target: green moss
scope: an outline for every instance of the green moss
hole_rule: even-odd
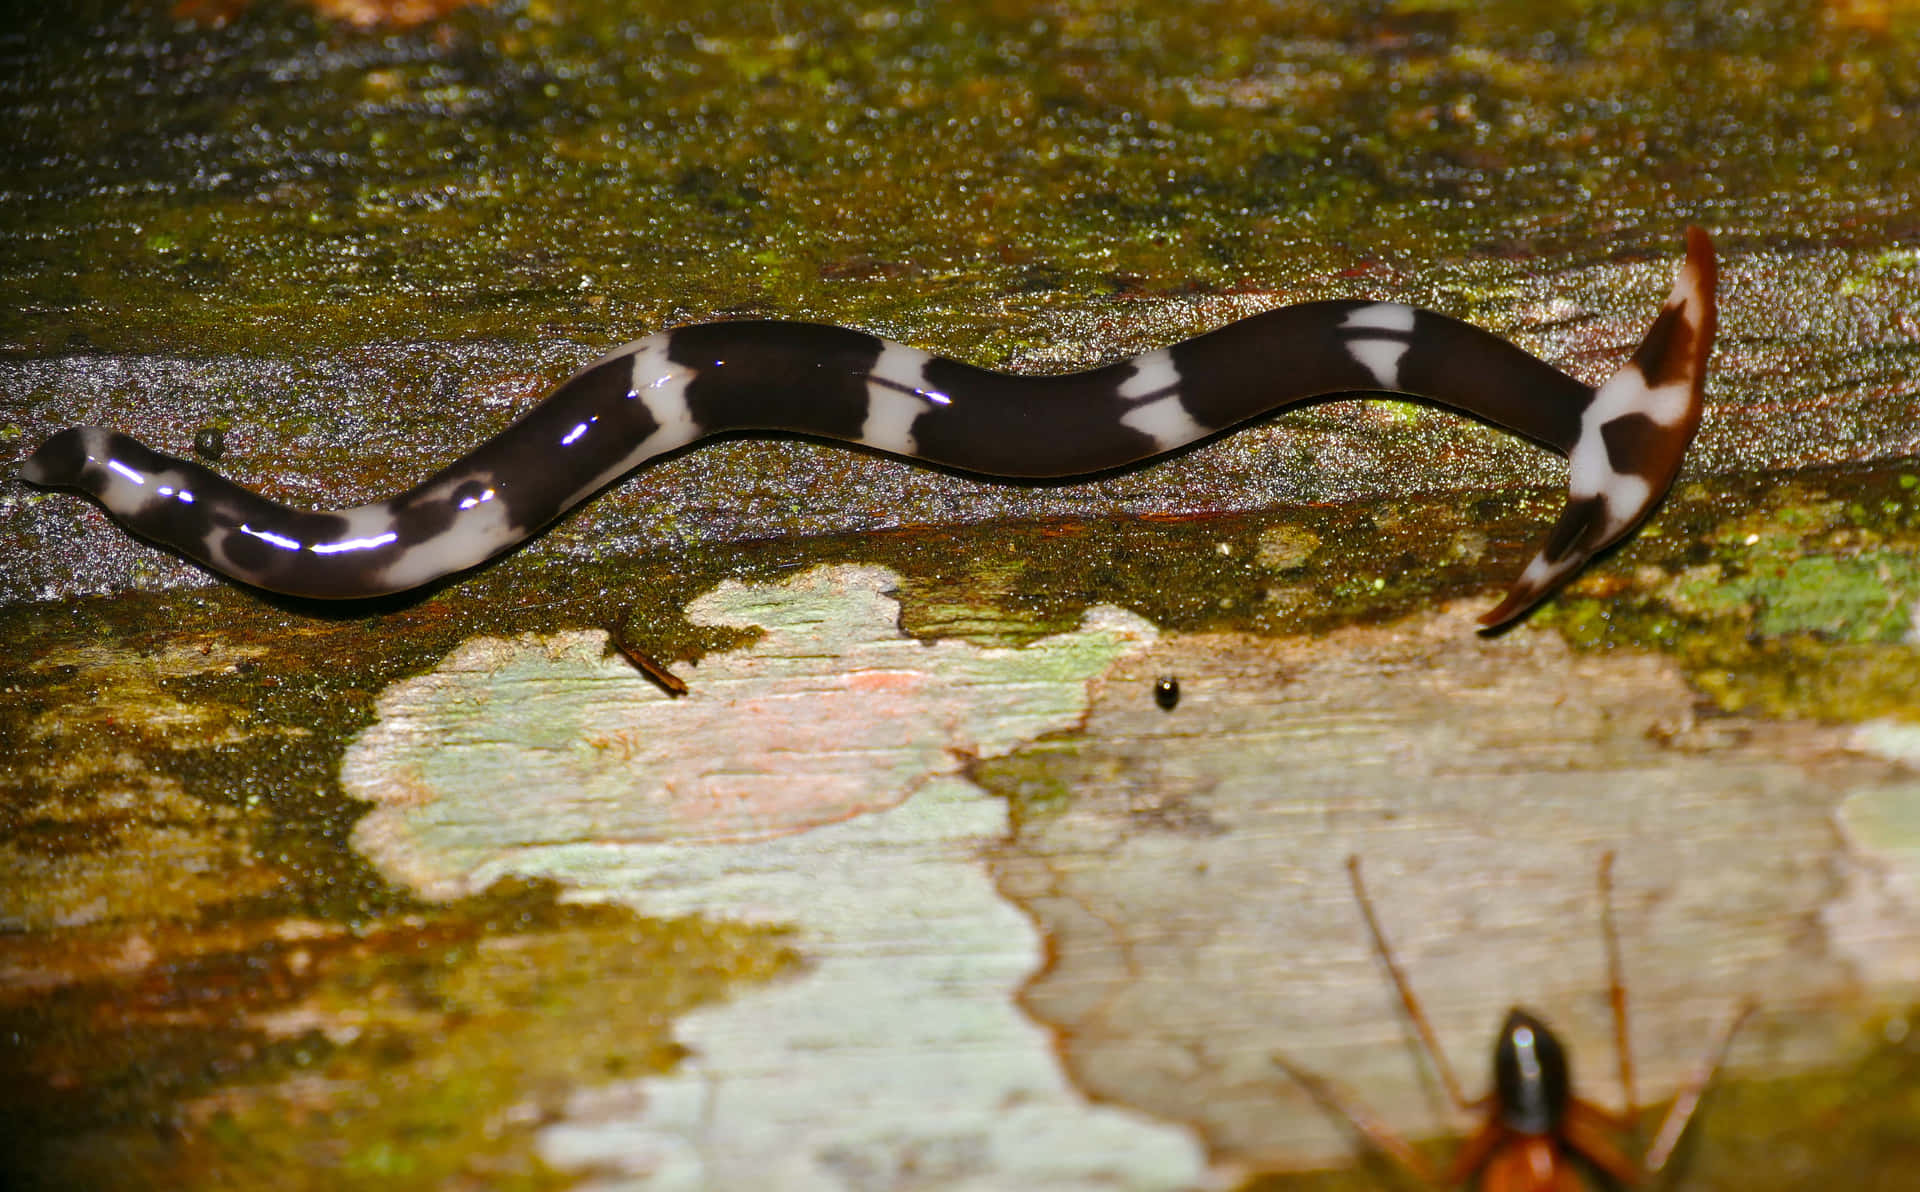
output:
[[[1695,1136],[1681,1155],[1689,1186],[1709,1190],[1834,1187],[1891,1192],[1908,1184],[1920,1153],[1920,1046],[1908,1028],[1911,1012],[1884,1020],[1880,1039],[1849,1066],[1775,1081],[1731,1080],[1707,1101]]]
[[[680,1057],[671,1035],[674,1016],[744,983],[773,979],[796,962],[777,932],[695,920],[652,921],[613,908],[560,905],[547,886],[518,884],[432,911],[386,917],[350,931],[311,928],[293,939],[266,929],[232,947],[196,948],[158,972],[101,978],[53,997],[0,1007],[0,1059],[15,1076],[0,1093],[0,1111],[12,1125],[0,1153],[16,1188],[224,1186],[442,1188],[455,1181],[506,1189],[558,1188],[572,1183],[533,1158],[531,1138],[553,1098],[569,1089],[671,1069]],[[161,1138],[151,1124],[162,1119],[182,1127]]]
[[[1920,717],[1920,641],[1914,626],[1920,604],[1920,507],[1911,470],[1897,465],[1878,469],[1804,473],[1782,484],[1759,478],[1681,493],[1660,517],[1668,533],[1631,540],[1605,567],[1605,580],[1588,578],[1536,618],[1584,648],[1651,647],[1674,656],[1696,686],[1727,711],[1859,721],[1879,716]],[[1582,598],[1580,593],[1604,587],[1601,599]]]
[[[16,350],[61,351],[71,335],[116,351],[316,353],[368,338],[525,336],[533,329],[595,341],[690,314],[753,308],[883,327],[903,312],[945,306],[950,348],[975,348],[959,312],[990,313],[1005,296],[1062,291],[1098,301],[1118,292],[1291,285],[1379,259],[1450,260],[1511,246],[1562,254],[1590,240],[1592,195],[1607,195],[1608,219],[1646,243],[1670,243],[1681,217],[1739,224],[1794,192],[1805,235],[1826,218],[1899,227],[1910,131],[1889,113],[1920,86],[1920,34],[1904,20],[1870,43],[1790,2],[1691,15],[1680,30],[1664,5],[1318,5],[1230,0],[1201,6],[885,8],[830,2],[793,21],[779,11],[576,1],[496,4],[408,33],[359,34],[260,5],[228,29],[191,29],[141,6],[84,5],[34,14],[32,53],[4,110],[14,131],[0,276],[18,300],[0,315],[0,341]],[[1019,345],[998,318],[995,355]],[[1897,254],[1870,268],[1907,269]]]
[[[1760,608],[1755,627],[1767,637],[1806,631],[1836,640],[1899,642],[1913,630],[1912,604],[1920,595],[1920,567],[1913,556],[1886,551],[1870,551],[1849,557],[1815,556],[1793,559],[1775,573],[1752,576],[1747,587]]]

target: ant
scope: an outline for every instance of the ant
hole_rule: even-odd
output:
[[[1618,1140],[1632,1133],[1639,1114],[1628,1029],[1626,995],[1612,905],[1612,851],[1601,856],[1599,879],[1615,1043],[1626,1107],[1619,1115],[1573,1095],[1566,1048],[1543,1021],[1519,1006],[1510,1010],[1493,1050],[1493,1092],[1476,1101],[1466,1098],[1404,973],[1389,946],[1364,883],[1357,855],[1346,862],[1353,888],[1373,941],[1428,1055],[1453,1104],[1461,1111],[1485,1116],[1439,1179],[1416,1151],[1381,1122],[1371,1118],[1332,1083],[1278,1055],[1271,1057],[1327,1109],[1345,1118],[1379,1150],[1426,1183],[1452,1188],[1476,1179],[1481,1192],[1580,1192],[1584,1171],[1594,1171],[1620,1185],[1639,1185],[1660,1171],[1671,1158],[1705,1090],[1723,1062],[1737,1030],[1753,1010],[1752,1001],[1743,1001],[1670,1107],[1654,1139],[1638,1161],[1631,1159]]]

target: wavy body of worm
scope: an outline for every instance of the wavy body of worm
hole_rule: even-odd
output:
[[[384,501],[336,511],[297,511],[237,485],[198,463],[165,455],[113,430],[80,426],[56,433],[28,457],[19,474],[31,483],[84,491],[124,527],[245,584],[306,598],[363,598],[405,591],[479,564],[532,535],[607,485],[651,459],[724,431],[778,431],[842,440],[972,473],[1012,479],[1072,477],[1139,463],[1265,414],[1329,396],[1375,393],[1417,397],[1509,429],[1570,459],[1569,501],[1557,523],[1502,602],[1482,619],[1491,626],[1519,616],[1645,517],[1668,489],[1697,427],[1715,322],[1713,252],[1705,234],[1695,229],[1671,295],[1633,357],[1596,390],[1487,331],[1436,313],[1388,302],[1328,301],[1282,307],[1126,361],[1068,375],[1022,376],[984,370],[851,330],[803,323],[751,321],[691,325],[640,339],[582,370],[506,429],[412,489]]]

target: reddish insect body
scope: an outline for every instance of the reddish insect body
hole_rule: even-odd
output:
[[[1437,1176],[1414,1149],[1323,1078],[1277,1055],[1273,1058],[1325,1105],[1349,1120],[1377,1148],[1426,1182],[1452,1187],[1473,1183],[1481,1192],[1583,1192],[1589,1170],[1623,1186],[1643,1183],[1666,1165],[1751,1004],[1742,1003],[1667,1113],[1654,1140],[1636,1162],[1618,1140],[1631,1135],[1638,1116],[1624,988],[1611,904],[1612,853],[1601,858],[1600,881],[1616,1048],[1627,1107],[1619,1115],[1574,1095],[1566,1050],[1547,1024],[1518,1006],[1509,1012],[1493,1051],[1493,1091],[1478,1100],[1468,1100],[1442,1052],[1418,999],[1388,944],[1363,881],[1357,856],[1347,863],[1354,891],[1374,942],[1428,1056],[1457,1109],[1484,1117],[1444,1172]]]

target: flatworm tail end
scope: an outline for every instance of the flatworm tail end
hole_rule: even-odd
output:
[[[1700,422],[1708,360],[1716,328],[1715,290],[1718,269],[1709,235],[1700,228],[1687,230],[1687,255],[1669,297],[1631,359],[1594,392],[1581,417],[1579,433],[1570,451],[1569,500],[1554,528],[1502,601],[1479,619],[1490,630],[1518,618],[1578,572],[1594,555],[1622,538],[1649,515],[1671,487]]]
[[[61,440],[77,438],[77,428],[68,428],[51,437],[21,462],[17,474],[19,479],[39,487],[53,487],[71,484],[73,477],[66,474],[70,470],[77,476],[77,469],[61,469],[58,465],[59,459],[68,452],[61,450]]]

